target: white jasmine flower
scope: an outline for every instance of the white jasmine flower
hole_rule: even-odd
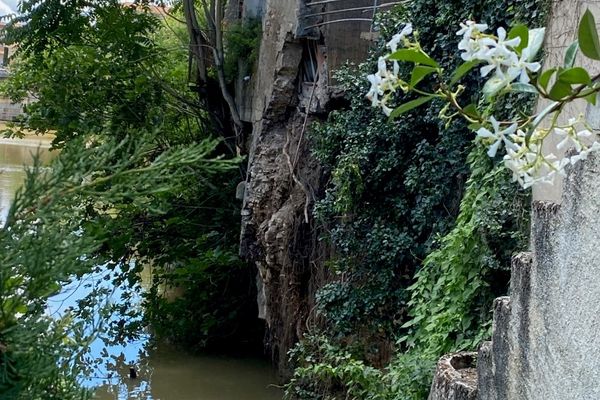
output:
[[[561,151],[563,151],[567,149],[572,143],[576,143],[572,139],[568,132],[566,130],[559,128],[555,128],[553,132],[554,132],[554,134],[560,137],[564,137],[557,145],[557,149]]]
[[[539,147],[535,142],[538,138],[537,132],[534,132],[530,138],[529,145],[526,145],[524,139],[526,133],[520,130],[515,135],[521,144],[516,143],[512,146],[507,148],[507,153],[503,158],[505,167],[513,172],[513,180],[519,183],[523,188],[527,188],[542,180],[551,181],[551,177],[554,173],[554,169],[548,167],[548,163],[544,164],[539,152]]]
[[[496,43],[493,39],[484,37],[476,39],[470,38],[465,37],[458,45],[459,50],[465,50],[461,54],[461,58],[466,61],[479,60],[485,60],[490,49],[490,46],[492,46]]]
[[[373,107],[377,107],[380,103],[379,100],[379,96],[384,94],[383,93],[380,88],[382,81],[382,77],[377,74],[367,75],[367,78],[371,84],[371,87],[369,91],[366,96],[371,102]]]
[[[465,51],[461,54],[461,58],[466,61],[478,59],[489,50],[489,46],[495,43],[490,38],[480,37],[481,33],[488,29],[487,24],[477,24],[473,21],[466,21],[466,24],[460,23],[461,29],[456,33],[463,36],[458,45],[458,49]]]
[[[381,106],[383,111],[385,115],[389,117],[393,110],[393,109],[388,107],[384,104],[382,102]]]
[[[507,40],[507,34],[506,30],[502,27],[497,28],[497,35],[498,39],[497,43],[497,47],[505,49],[509,47],[514,48],[518,46],[521,42],[521,38],[519,37]]]
[[[413,28],[411,23],[407,23],[404,27],[400,33],[394,35],[390,41],[386,44],[386,47],[390,48],[392,52],[396,52],[399,44],[400,44],[405,37],[413,33]]]
[[[577,154],[570,157],[570,161],[571,165],[575,165],[578,161],[587,159],[588,155],[591,152],[587,151],[581,151],[581,152]]]
[[[489,28],[487,24],[478,24],[474,21],[468,20],[464,24],[460,22],[461,29],[455,34],[460,36],[461,35],[465,37],[471,37],[475,33],[480,33],[485,31]]]
[[[487,76],[491,71],[496,70],[496,76],[498,77],[507,84],[511,82],[520,74],[520,70],[515,74],[510,74],[507,80],[505,68],[514,68],[519,62],[518,54],[509,48],[516,46],[520,43],[520,38],[517,38],[506,40],[506,31],[502,28],[498,28],[498,42],[488,38],[489,43],[485,45],[490,48],[486,52],[475,55],[477,59],[488,63],[488,65],[482,67],[480,70],[482,76]]]
[[[388,75],[387,65],[386,58],[384,57],[379,57],[378,62],[378,74],[382,77],[384,77]]]
[[[538,62],[532,62],[528,61],[530,58],[529,51],[527,48],[523,50],[520,59],[513,65],[509,66],[509,75],[513,76],[514,80],[518,75],[520,83],[529,83],[530,79],[527,70],[534,73],[539,71],[542,65]]]
[[[588,138],[592,136],[594,134],[589,130],[586,129],[581,131],[576,134],[578,138]]]
[[[515,123],[511,125],[507,128],[503,130],[500,126],[499,122],[492,116],[489,120],[493,128],[493,132],[484,127],[480,128],[477,132],[477,136],[478,136],[484,139],[493,139],[494,141],[490,147],[487,153],[489,157],[495,157],[497,151],[502,143],[510,142],[510,144],[507,144],[507,148],[512,146],[512,142],[507,138],[511,135],[517,130],[517,124]]]

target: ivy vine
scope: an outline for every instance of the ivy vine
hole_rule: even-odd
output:
[[[317,310],[325,322],[318,332],[309,335],[291,354],[298,368],[286,392],[289,398],[342,398],[346,396],[369,399],[422,399],[426,397],[435,361],[445,352],[474,347],[486,336],[489,327],[491,299],[506,292],[509,276],[510,256],[527,246],[530,195],[510,183],[510,177],[489,159],[482,148],[475,146],[466,126],[457,121],[447,126],[438,120],[441,104],[435,102],[408,113],[392,123],[369,107],[364,95],[368,90],[365,75],[371,71],[379,54],[375,51],[365,64],[339,71],[336,78],[347,92],[347,108],[331,114],[328,122],[313,127],[313,154],[330,170],[330,182],[323,199],[316,206],[316,213],[338,255],[328,262],[335,278],[317,294]],[[452,71],[456,62],[455,51],[458,38],[450,28],[467,19],[483,20],[492,27],[525,21],[530,26],[543,26],[547,0],[513,1],[440,1],[415,0],[404,8],[398,8],[380,18],[381,40],[386,40],[406,22],[412,22],[425,49],[437,59],[447,61],[443,68]],[[496,105],[498,115],[530,109],[532,99],[526,96],[513,96]],[[478,99],[482,84],[478,76],[465,80],[465,98]],[[398,105],[411,99],[398,97]]]

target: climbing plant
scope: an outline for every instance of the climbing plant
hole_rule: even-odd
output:
[[[251,74],[258,59],[258,55],[262,36],[262,21],[259,19],[249,19],[247,20],[229,24],[224,35],[225,56],[224,61],[224,68],[227,79],[231,81],[237,78],[240,73],[240,63],[244,63],[243,67],[247,69],[246,73]]]
[[[367,393],[356,398],[381,399],[421,399],[426,397],[435,361],[445,352],[475,346],[487,334],[491,298],[506,291],[511,254],[527,245],[529,194],[510,182],[510,175],[495,166],[482,146],[474,142],[465,121],[439,119],[446,103],[435,99],[390,121],[379,111],[374,113],[364,96],[369,90],[365,77],[376,70],[379,57],[389,51],[385,46],[410,21],[422,47],[445,71],[453,71],[460,63],[454,56],[460,37],[446,28],[454,21],[474,20],[487,22],[491,27],[512,25],[522,22],[544,25],[545,1],[514,2],[506,1],[429,2],[417,0],[380,18],[380,30],[383,41],[366,64],[343,71],[338,75],[348,95],[347,109],[332,113],[328,122],[315,128],[312,135],[315,155],[331,170],[330,184],[324,199],[315,208],[338,255],[329,262],[335,278],[318,293],[317,310],[325,321],[320,334],[308,338],[292,355],[298,366],[287,393],[289,397],[318,398],[317,393],[327,393],[332,398],[342,398],[360,387],[368,387]],[[510,96],[493,106],[499,115],[508,116],[529,111],[533,98],[526,93]],[[485,81],[474,73],[464,77],[460,98],[478,102]],[[362,365],[368,383],[332,373]],[[414,66],[390,61],[389,67],[402,76],[409,76]],[[411,94],[396,92],[393,105],[402,105],[415,99]],[[435,82],[425,73],[417,77],[424,90],[435,86]],[[338,357],[324,356],[332,347],[337,349]],[[371,366],[384,368],[372,374]]]

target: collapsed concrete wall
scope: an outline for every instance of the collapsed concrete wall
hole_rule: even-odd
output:
[[[360,37],[373,26],[369,21],[351,21],[343,28],[344,36],[339,36],[344,22],[335,22],[336,28],[327,28],[338,11],[331,7],[365,8],[374,6],[372,0],[351,0],[339,2],[292,0],[265,0],[263,7],[263,31],[258,65],[245,81],[242,116],[252,127],[252,134],[247,144],[249,159],[242,214],[241,251],[243,257],[255,262],[258,268],[259,312],[268,325],[267,344],[272,352],[274,360],[284,374],[287,370],[287,351],[301,338],[314,306],[315,291],[328,279],[323,263],[330,249],[318,239],[319,232],[312,218],[312,206],[320,194],[323,178],[321,168],[311,155],[308,144],[309,128],[312,121],[325,118],[330,106],[330,100],[340,94],[330,83],[330,72],[346,60],[360,62],[365,58],[369,43]],[[343,18],[351,19],[357,16],[345,13]],[[365,19],[362,9],[356,12]]]
[[[297,238],[303,237],[303,225],[302,216],[306,201],[305,191],[310,185],[317,186],[319,176],[318,166],[308,158],[301,155],[306,151],[300,140],[300,130],[303,125],[301,115],[296,108],[298,103],[297,88],[298,70],[302,55],[302,45],[295,37],[298,7],[297,0],[274,0],[267,2],[258,68],[255,74],[251,112],[253,129],[249,151],[248,173],[242,216],[241,252],[244,257],[255,262],[259,272],[257,283],[259,287],[259,316],[265,320],[269,328],[267,342],[273,354],[274,360],[285,370],[287,350],[296,341],[308,312],[304,296],[310,275],[309,255],[303,245],[298,248]],[[293,156],[298,159],[298,165],[291,170],[287,160]],[[300,186],[294,182],[293,175],[301,175],[304,183]]]

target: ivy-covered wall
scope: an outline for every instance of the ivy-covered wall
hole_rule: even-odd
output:
[[[459,23],[469,19],[487,23],[493,28],[522,22],[531,27],[545,25],[546,0],[517,1],[439,1],[415,0],[380,19],[381,42],[368,62],[358,67],[350,66],[339,72],[337,79],[346,91],[347,102],[344,109],[332,113],[328,122],[312,127],[313,152],[329,173],[329,184],[325,196],[315,207],[317,217],[326,232],[322,239],[332,243],[337,255],[328,261],[328,266],[335,278],[317,293],[317,311],[324,323],[316,329],[291,353],[298,369],[287,390],[290,398],[344,398],[349,394],[358,398],[425,398],[434,362],[443,352],[474,346],[486,335],[492,298],[506,292],[511,254],[527,246],[529,194],[510,184],[510,177],[474,143],[473,136],[462,122],[454,121],[448,125],[438,118],[442,105],[437,103],[414,110],[391,123],[377,110],[371,109],[364,96],[368,89],[366,75],[376,69],[376,58],[384,52],[384,44],[406,21],[412,23],[425,50],[451,72],[459,60],[457,47]],[[510,114],[532,107],[531,99],[524,95],[505,99],[497,105],[496,114]],[[477,101],[482,84],[477,74],[471,74],[464,82],[463,98]],[[398,104],[411,99],[399,97]]]

